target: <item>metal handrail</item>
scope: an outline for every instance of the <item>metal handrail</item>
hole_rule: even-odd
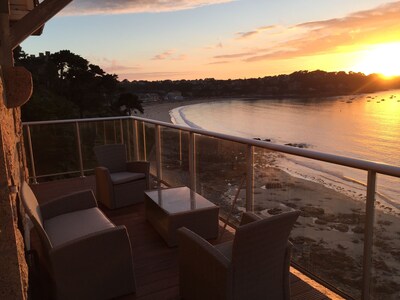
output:
[[[22,122],[23,126],[60,124],[93,122],[102,121],[123,120],[127,120],[131,119],[147,123],[184,131],[221,139],[262,148],[284,153],[293,155],[317,160],[335,164],[367,171],[373,171],[377,173],[396,177],[400,177],[400,166],[394,166],[383,163],[353,158],[326,153],[284,145],[275,144],[270,142],[261,141],[247,138],[234,136],[226,134],[209,131],[202,129],[192,128],[187,126],[177,125],[165,122],[138,117],[130,116],[125,116],[121,117],[93,118],[46,121]]]

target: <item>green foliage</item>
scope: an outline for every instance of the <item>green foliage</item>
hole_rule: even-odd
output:
[[[48,90],[42,86],[38,86],[35,91],[30,100],[27,104],[25,104],[22,110],[22,119],[31,121],[50,120],[60,119],[77,118],[79,115],[79,110],[77,106],[73,103],[67,100],[66,98],[56,94]]]
[[[129,93],[122,93],[124,94],[120,94],[120,95],[117,102],[116,102],[120,110],[122,110],[125,114],[130,115],[132,115],[132,113],[136,113],[138,111],[142,113],[144,112],[141,102],[138,97],[139,96]]]
[[[75,54],[68,50],[64,50],[51,54],[47,52],[38,56],[30,55],[26,55],[19,46],[14,52],[16,64],[24,66],[32,73],[34,84],[34,91],[31,99],[27,104],[22,107],[22,111],[23,121],[75,118],[107,116],[112,116],[121,114],[119,111],[114,109],[114,104],[118,90],[118,80],[117,75],[107,73],[98,66],[90,63],[85,59],[80,56]]]

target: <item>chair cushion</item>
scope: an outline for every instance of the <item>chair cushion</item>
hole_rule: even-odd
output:
[[[78,211],[60,215],[44,221],[44,227],[51,242],[53,247],[56,247],[70,241],[96,232],[115,227],[103,213],[97,208],[86,209]]]
[[[233,241],[228,241],[230,242],[227,242],[215,245],[214,247],[218,250],[230,261],[232,260],[232,251]]]
[[[110,174],[111,180],[113,183],[114,184],[121,184],[125,183],[142,179],[145,179],[146,175],[143,173],[122,172],[117,172],[119,173],[112,173]]]

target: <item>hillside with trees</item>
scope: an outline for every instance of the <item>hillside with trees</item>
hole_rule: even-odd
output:
[[[34,85],[34,92],[29,102],[22,107],[22,120],[28,121],[76,118],[101,117],[131,114],[135,111],[144,112],[138,97],[134,94],[126,93],[120,85],[116,74],[108,74],[98,66],[90,63],[85,59],[67,50],[63,50],[52,54],[48,52],[35,56],[24,53],[21,48],[17,48],[14,53],[16,64],[26,67],[32,74]]]
[[[184,97],[296,97],[310,97],[327,96],[344,95],[375,92],[390,89],[395,89],[400,88],[400,77],[394,77],[390,79],[385,79],[379,74],[364,75],[363,73],[347,72],[327,72],[319,70],[313,71],[298,71],[288,75],[267,76],[262,78],[238,79],[219,80],[212,78],[193,80],[179,80],[173,81],[169,80],[159,81],[134,81],[130,82],[125,79],[121,84],[125,89],[137,93],[157,93],[162,95],[172,91],[180,91]]]
[[[26,67],[33,74],[34,92],[30,101],[22,107],[22,117],[25,121],[115,116],[120,115],[132,115],[143,111],[141,99],[145,101],[149,99],[161,101],[171,99],[170,95],[180,99],[203,97],[255,97],[266,98],[289,97],[314,97],[344,95],[375,92],[384,90],[400,88],[400,77],[385,79],[379,74],[366,75],[362,73],[350,72],[327,72],[319,70],[311,71],[299,71],[286,75],[266,76],[261,78],[219,80],[212,78],[189,80],[135,81],[124,80],[120,82],[116,74],[108,74],[98,66],[91,63],[84,58],[65,49],[55,53],[48,52],[37,55],[27,55],[19,46],[14,53],[16,64]]]

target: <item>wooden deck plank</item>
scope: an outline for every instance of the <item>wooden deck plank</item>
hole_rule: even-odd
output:
[[[125,225],[131,240],[137,286],[137,291],[136,295],[127,295],[117,298],[121,300],[174,299],[179,299],[179,283],[178,252],[177,248],[169,248],[164,241],[145,219],[143,204],[137,204],[126,208],[111,210],[101,207],[107,216],[117,225]],[[95,184],[93,176],[84,178],[71,179],[35,185],[34,184],[33,189],[38,198],[39,202],[45,202],[54,197],[60,196],[75,191],[90,189],[95,190]],[[324,300],[329,298],[300,279],[291,273],[291,299],[300,300]],[[232,232],[225,232],[221,241],[215,240],[209,242],[216,243],[227,241],[233,238]],[[49,299],[47,294],[42,292],[37,293],[33,299]],[[36,247],[39,239],[32,237],[33,246]]]

